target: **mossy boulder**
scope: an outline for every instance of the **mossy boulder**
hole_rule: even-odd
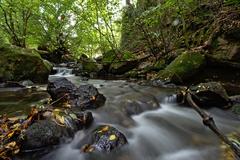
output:
[[[25,49],[13,46],[7,46],[9,47],[5,47],[0,50],[0,57],[1,55],[0,64],[1,68],[0,69],[0,79],[2,79],[8,81],[16,81],[25,80],[27,79],[37,83],[43,83],[47,82],[52,66],[48,61],[42,59],[38,53],[35,50]]]
[[[200,71],[201,67],[205,64],[205,57],[199,52],[188,52],[186,51],[179,56],[173,61],[163,70],[161,70],[158,74],[157,78],[167,82],[178,83],[176,84],[182,83],[190,78]]]
[[[78,63],[83,64],[81,65],[82,67],[81,71],[88,72],[88,73],[95,72],[99,71],[99,66],[97,65],[97,61],[96,63],[93,59],[87,58],[89,57],[84,54],[83,53],[78,61]]]

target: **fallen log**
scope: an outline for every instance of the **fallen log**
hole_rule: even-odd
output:
[[[208,113],[203,110],[193,101],[192,97],[196,95],[189,90],[187,90],[186,93],[186,100],[191,107],[200,115],[203,121],[203,124],[209,128],[225,143],[231,148],[236,155],[238,160],[239,158],[240,160],[240,148],[239,148],[223,134],[217,127],[213,118]]]

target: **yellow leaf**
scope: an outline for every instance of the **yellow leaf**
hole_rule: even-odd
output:
[[[13,129],[17,129],[22,125],[20,123],[18,123],[14,124],[11,128]]]
[[[14,135],[15,131],[11,130],[13,131],[9,131],[11,132],[7,134],[7,137],[10,138]]]
[[[53,111],[54,113],[58,113],[62,111],[59,109],[54,109]]]
[[[17,117],[10,117],[12,118],[7,118],[11,121],[16,121],[20,119]]]
[[[16,145],[16,142],[14,141],[11,142],[5,145],[5,148],[9,149],[13,149]]]
[[[109,126],[105,126],[99,131],[98,132],[98,133],[105,132],[109,130]]]
[[[93,95],[90,99],[95,101],[96,99],[95,95],[94,97]]]
[[[13,154],[14,152],[14,154],[18,154],[20,151],[19,147],[18,149],[14,150]]]
[[[65,120],[64,116],[61,116],[57,114],[56,113],[55,117],[58,122],[62,124],[65,124]]]
[[[114,140],[117,138],[116,135],[112,134],[111,136],[110,134],[109,140],[113,141]]]
[[[88,152],[93,152],[94,151],[94,147],[89,147]]]

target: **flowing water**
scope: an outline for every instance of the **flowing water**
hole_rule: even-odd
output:
[[[158,88],[147,86],[142,86],[121,80],[97,80],[81,81],[81,78],[70,74],[64,76],[77,85],[89,83],[94,85],[102,93],[106,96],[107,100],[104,106],[92,111],[94,116],[94,123],[89,129],[77,132],[72,140],[65,144],[61,144],[58,148],[42,158],[42,160],[220,160],[221,155],[220,146],[220,140],[207,128],[201,123],[201,119],[195,111],[188,107],[175,103],[174,89]],[[79,145],[82,139],[99,124],[109,124],[115,127],[124,133],[128,140],[128,144],[122,148],[109,154],[81,154]],[[225,133],[230,133],[240,127],[239,118],[226,111],[215,108],[208,110],[214,118],[218,127]],[[126,108],[136,106],[147,108],[152,109],[136,115],[130,115],[126,110]],[[59,76],[59,72],[58,74],[49,78],[55,78]]]

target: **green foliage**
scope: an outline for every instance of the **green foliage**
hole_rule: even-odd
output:
[[[82,53],[87,54],[90,56],[104,52],[110,49],[115,49],[118,47],[120,36],[120,29],[121,25],[119,22],[121,17],[120,16],[121,8],[118,0],[107,1],[97,0],[88,0],[84,1],[74,0],[42,0],[0,0],[0,33],[3,32],[10,43],[22,47],[30,47],[37,48],[38,46],[49,51],[53,51],[59,48],[65,48],[65,51],[73,53],[74,56],[79,58]]]
[[[225,4],[230,5],[240,5],[240,1],[238,0],[225,0]]]
[[[121,62],[126,61],[133,60],[135,57],[133,53],[128,51],[122,52],[121,52],[117,50],[110,50],[104,53],[103,54],[103,60],[101,60],[105,63]]]

